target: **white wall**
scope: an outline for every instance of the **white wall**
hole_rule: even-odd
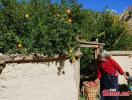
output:
[[[132,56],[113,56],[113,57],[121,66],[124,70],[124,71],[129,72],[132,77]],[[124,77],[120,75],[119,78],[119,83],[122,84],[127,84],[126,78],[125,80]]]
[[[56,63],[51,63],[49,67],[48,68],[47,64],[41,63],[30,63],[12,64],[7,64],[5,68],[0,76],[0,100],[78,100],[78,96],[79,78],[81,78],[77,76],[81,75],[79,73],[80,64],[79,66],[79,61],[74,64],[71,64],[68,59],[66,62],[65,60],[64,72],[65,70],[65,75],[58,76],[57,73],[58,72],[57,67],[55,64]]]

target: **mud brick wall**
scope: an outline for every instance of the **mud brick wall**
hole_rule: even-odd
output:
[[[57,67],[55,63],[50,63],[49,67],[47,64],[43,63],[22,63],[18,64],[14,63],[10,64],[6,64],[6,66],[2,72],[0,76],[0,100],[78,100],[79,79],[80,75],[79,70],[80,70],[80,66],[79,61],[76,61],[76,63],[72,64],[68,61],[70,60],[66,60],[65,63],[64,68],[65,74],[60,76],[56,73],[58,72]]]
[[[132,56],[113,56],[113,57],[123,69],[124,71],[129,72],[129,73],[132,78]],[[119,77],[119,84],[127,84],[127,80],[121,75]]]

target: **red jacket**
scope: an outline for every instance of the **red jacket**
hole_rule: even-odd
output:
[[[101,79],[102,75],[107,73],[110,74],[117,74],[118,71],[122,76],[124,73],[124,71],[123,70],[117,62],[111,58],[110,57],[107,61],[103,61],[99,63],[98,70],[98,78]]]

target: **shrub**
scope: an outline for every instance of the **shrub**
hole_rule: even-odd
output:
[[[77,18],[78,6],[68,7],[61,4],[52,4],[43,0],[38,0],[36,1],[32,0],[28,2],[20,2],[16,0],[1,0],[0,2],[1,6],[0,11],[0,52],[3,53],[15,53],[24,54],[35,53],[39,53],[50,56],[53,56],[57,54],[64,55],[70,48],[75,49],[78,47],[78,43],[76,37],[80,34],[79,31],[78,26],[75,19],[73,18]]]

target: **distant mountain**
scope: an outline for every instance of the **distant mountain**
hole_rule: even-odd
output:
[[[132,6],[129,6],[127,10],[121,15],[121,19],[126,21],[128,23],[129,27],[129,34],[132,35]]]

